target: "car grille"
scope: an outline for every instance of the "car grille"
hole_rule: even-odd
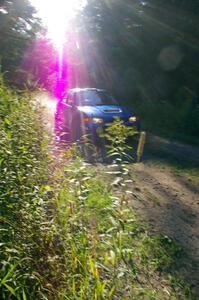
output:
[[[121,113],[122,112],[121,109],[107,109],[102,111],[105,113]]]
[[[115,118],[113,117],[110,118],[105,120],[105,124],[107,124],[113,122],[114,122]],[[128,118],[120,118],[120,120],[124,122],[128,122]],[[115,115],[115,117],[116,117],[116,116]]]

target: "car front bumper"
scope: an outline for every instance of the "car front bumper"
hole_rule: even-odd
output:
[[[90,138],[91,138],[92,142],[97,143],[101,143],[104,138],[103,136],[106,132],[106,128],[108,124],[109,123],[101,124],[88,123],[83,126],[84,128],[84,134]],[[124,126],[125,125],[128,127],[134,128],[135,130],[135,135],[140,133],[140,126],[139,122],[133,122],[135,123],[129,122],[124,122]]]

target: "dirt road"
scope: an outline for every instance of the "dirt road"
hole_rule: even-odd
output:
[[[158,233],[165,234],[179,242],[184,248],[187,255],[181,262],[179,268],[179,275],[193,286],[194,290],[199,298],[199,204],[199,148],[181,144],[182,143],[173,142],[151,135],[148,139],[146,146],[144,159],[142,163],[132,166],[132,177],[134,181],[132,204],[139,216],[148,223],[152,231]]]

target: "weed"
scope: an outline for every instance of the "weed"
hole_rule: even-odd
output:
[[[115,117],[115,120],[107,125],[106,129],[104,134],[102,134],[102,137],[104,137],[108,143],[106,146],[108,150],[108,155],[112,157],[116,157],[118,161],[120,161],[124,159],[128,160],[133,158],[129,155],[129,151],[133,149],[132,146],[128,145],[127,140],[131,137],[138,133],[137,132],[134,128],[126,126],[118,117]]]

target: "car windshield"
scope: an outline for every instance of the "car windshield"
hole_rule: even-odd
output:
[[[83,106],[91,106],[108,105],[117,105],[117,101],[110,95],[105,92],[106,91],[94,90],[87,90],[83,91],[77,92],[75,94],[75,101],[76,105]]]

